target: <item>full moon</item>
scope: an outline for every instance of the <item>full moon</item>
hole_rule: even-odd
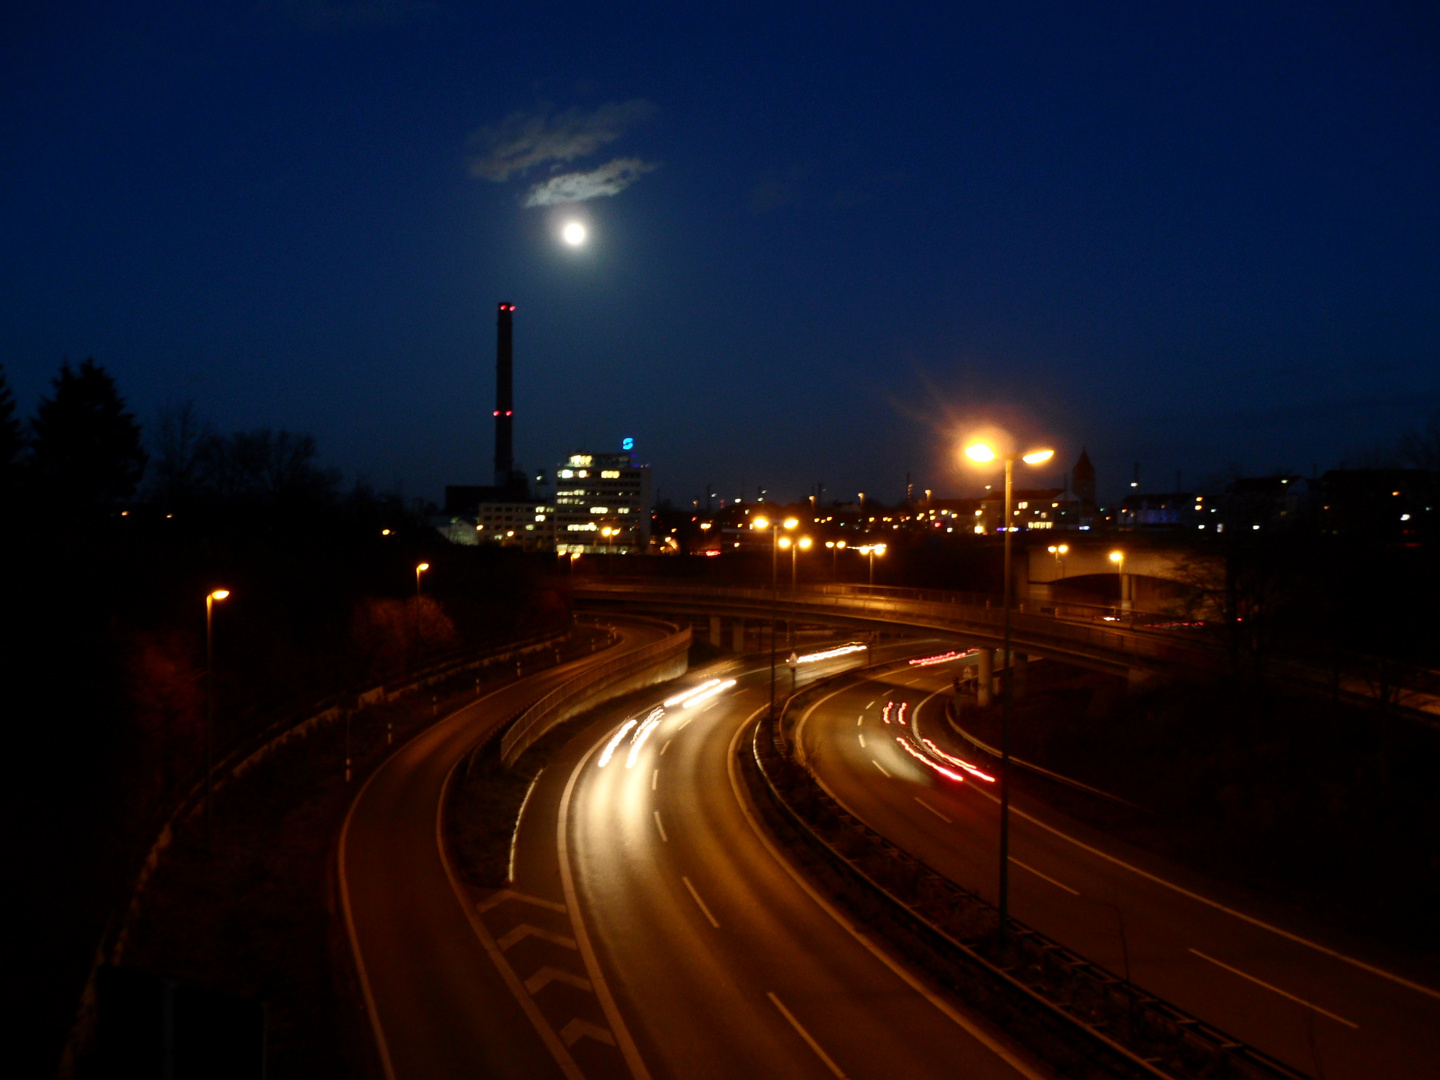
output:
[[[571,221],[564,226],[562,232],[562,239],[571,246],[578,246],[585,241],[587,234],[586,228],[578,222]]]

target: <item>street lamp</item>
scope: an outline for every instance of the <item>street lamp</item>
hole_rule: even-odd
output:
[[[206,596],[206,718],[204,737],[205,765],[204,830],[206,849],[210,850],[211,838],[211,806],[213,791],[213,737],[214,715],[213,660],[213,609],[216,602],[222,601],[230,596],[229,590],[221,588],[210,591]]]
[[[770,668],[770,716],[775,716],[776,635],[778,600],[778,551],[780,544],[780,531],[782,527],[788,530],[798,527],[798,518],[788,518],[783,523],[773,522],[763,516],[757,516],[751,523],[752,529],[759,530],[770,529],[772,537],[772,594]],[[785,540],[788,546],[788,536]]]
[[[1064,573],[1064,557],[1068,552],[1068,545],[1062,544],[1057,545],[1050,545],[1047,550],[1054,556],[1059,574],[1063,577]]]
[[[1109,559],[1117,565],[1118,590],[1117,613],[1123,613],[1125,604],[1125,584],[1123,570],[1125,554],[1121,549],[1109,553]]]
[[[838,580],[838,552],[846,547],[846,541],[842,539],[837,541],[826,541],[825,546],[832,551],[832,580]]]
[[[1011,557],[1013,525],[1012,498],[1013,464],[1018,459],[1029,465],[1038,465],[1053,458],[1054,451],[1050,449],[1035,450],[1023,454],[999,452],[985,442],[976,442],[965,448],[965,455],[978,464],[993,462],[998,456],[1004,460],[1004,518],[1005,526],[1003,568],[1002,705],[1002,740],[999,779],[1001,809],[1000,820],[999,885],[999,939],[1001,947],[1005,945],[1008,926],[1009,802],[1008,779],[1010,755],[1010,733],[1013,705],[1013,689],[1011,647],[1011,598],[1012,588]]]
[[[869,557],[869,585],[874,586],[874,560],[877,555],[882,556],[886,553],[886,544],[869,544],[860,546],[855,549],[861,554]]]

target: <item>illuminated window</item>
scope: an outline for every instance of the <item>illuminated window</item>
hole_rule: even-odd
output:
[[[601,475],[602,479],[616,479],[620,478],[621,473],[617,470],[602,470]]]

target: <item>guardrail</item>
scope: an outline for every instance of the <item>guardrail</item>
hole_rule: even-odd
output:
[[[658,641],[652,642],[613,659],[607,664],[597,664],[567,678],[522,712],[505,733],[501,742],[501,761],[508,767],[527,749],[563,720],[623,691],[621,684],[652,669],[664,667],[687,653],[692,639],[692,630],[688,626]]]
[[[657,600],[692,598],[767,608],[774,602],[783,614],[831,614],[977,633],[998,640],[1002,633],[1003,609],[974,594],[915,589],[865,589],[859,586],[825,585],[784,591],[774,598],[770,589],[738,586],[697,586],[647,581],[612,581],[577,581],[573,592],[578,598],[635,597],[640,593]],[[1104,627],[1021,611],[1012,611],[1012,638],[1017,648],[1085,655],[1122,667],[1183,663],[1208,668],[1224,661],[1223,650],[1205,643],[1185,641],[1118,627]]]
[[[1247,1045],[1079,955],[1013,918],[1008,941],[998,937],[998,912],[990,903],[940,874],[837,804],[792,755],[782,735],[783,717],[763,717],[755,724],[749,756],[742,752],[742,773],[753,762],[758,791],[793,829],[797,840],[816,853],[835,871],[842,901],[910,930],[939,964],[934,973],[965,999],[1018,1036],[1040,1036],[1060,1074],[1166,1079],[1181,1077],[1232,1080],[1305,1080],[1304,1074]],[[786,702],[786,710],[820,692],[817,684]]]

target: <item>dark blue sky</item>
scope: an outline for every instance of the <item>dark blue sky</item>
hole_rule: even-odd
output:
[[[1225,472],[1332,466],[1440,409],[1440,19],[1433,4],[1287,4],[699,5],[562,5],[258,0],[244,4],[37,4],[0,22],[0,362],[28,413],[63,359],[94,356],[114,373],[140,417],[187,397],[221,428],[286,427],[315,433],[329,463],[436,498],[443,483],[489,481],[495,302],[516,302],[517,457],[533,469],[574,448],[611,449],[632,435],[670,498],[757,486],[799,498],[819,479],[830,493],[899,497],[905,473],[947,494],[977,487],[952,461],[952,442],[968,420],[999,419],[1059,449],[1063,467],[1088,445],[1105,494],[1116,494],[1138,460],[1148,488]],[[600,194],[578,206],[593,235],[580,251],[557,241],[560,207],[525,207],[556,189]]]

